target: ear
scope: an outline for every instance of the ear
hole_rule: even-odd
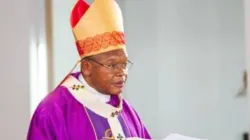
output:
[[[84,75],[89,76],[91,75],[92,68],[92,64],[87,61],[83,60],[81,63],[81,70]]]

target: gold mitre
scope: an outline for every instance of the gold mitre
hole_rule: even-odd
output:
[[[85,57],[94,55],[110,51],[120,49],[125,49],[124,31],[123,24],[123,20],[121,10],[115,0],[96,0],[89,6],[84,0],[78,0],[73,9],[71,15],[71,23],[73,34],[75,39],[78,52],[81,58],[85,58]]]

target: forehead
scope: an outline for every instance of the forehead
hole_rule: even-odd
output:
[[[117,49],[119,50],[115,50],[111,51],[96,55],[96,57],[101,59],[116,58],[127,58],[128,56],[126,50],[122,49]]]

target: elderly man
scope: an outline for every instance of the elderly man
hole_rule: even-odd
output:
[[[81,59],[77,63],[81,63],[81,72],[75,73],[70,72],[57,88],[45,97],[38,106],[33,116],[31,121],[27,139],[30,140],[107,140],[144,139],[150,139],[149,134],[134,109],[123,99],[121,95],[127,77],[128,67],[132,64],[128,59],[125,44],[123,30],[123,23],[120,9],[115,0],[95,0],[91,6],[82,0],[79,0],[74,7],[72,12],[71,19],[72,30],[76,41],[76,45]]]

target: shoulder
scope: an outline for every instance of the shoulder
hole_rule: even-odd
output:
[[[59,112],[63,111],[66,106],[70,100],[72,98],[70,93],[67,88],[60,86],[59,86],[51,92],[46,96],[44,98],[38,105],[34,113],[34,115],[45,116],[50,116],[58,112]]]
[[[32,139],[36,138],[41,137],[41,139],[54,139],[54,137],[60,135],[58,130],[60,130],[60,132],[64,132],[65,124],[65,116],[64,118],[65,111],[65,107],[66,109],[68,103],[67,99],[69,99],[71,94],[69,92],[66,88],[62,87],[58,87],[53,91],[46,96],[39,104],[36,109],[30,121],[29,129],[28,134],[28,139]]]

